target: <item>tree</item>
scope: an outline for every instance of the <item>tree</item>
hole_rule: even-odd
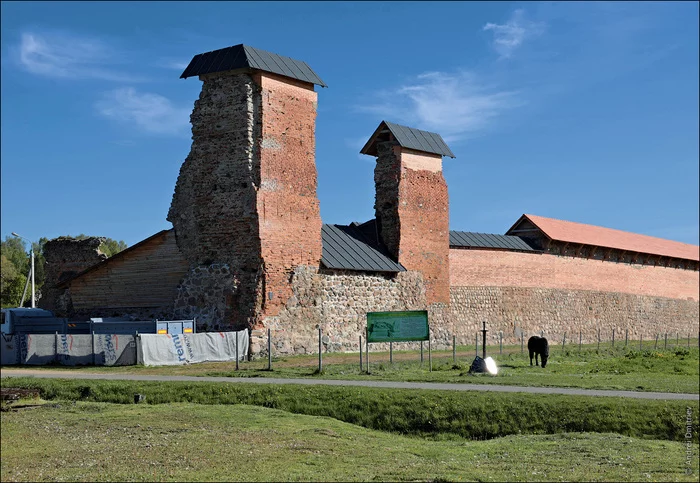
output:
[[[19,306],[24,288],[27,280],[26,276],[18,271],[12,261],[3,254],[0,257],[0,305],[3,307],[15,307]]]

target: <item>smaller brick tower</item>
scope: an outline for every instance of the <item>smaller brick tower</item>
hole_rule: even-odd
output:
[[[393,257],[407,269],[422,272],[426,285],[426,297],[429,304],[449,304],[449,204],[447,186],[442,173],[442,156],[455,157],[440,135],[383,121],[363,148],[360,153],[376,156],[375,181],[376,191],[375,212],[380,235]]]

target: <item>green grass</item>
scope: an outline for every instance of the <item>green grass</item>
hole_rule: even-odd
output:
[[[170,375],[246,377],[304,378],[321,377],[327,379],[409,381],[418,382],[502,384],[526,386],[573,387],[577,388],[688,393],[700,394],[700,354],[696,338],[688,349],[685,344],[663,350],[663,343],[654,351],[654,341],[644,343],[643,351],[636,343],[624,348],[623,342],[611,347],[609,343],[601,345],[599,350],[596,345],[585,346],[579,351],[578,346],[551,346],[549,365],[544,369],[529,365],[528,353],[521,354],[519,346],[504,347],[503,354],[499,354],[498,348],[489,348],[489,353],[497,362],[500,369],[498,376],[468,375],[468,369],[474,357],[474,348],[458,347],[457,363],[453,363],[451,351],[433,352],[433,370],[429,373],[427,350],[424,355],[424,363],[420,365],[418,352],[394,352],[394,363],[390,365],[388,353],[370,353],[370,375],[359,370],[359,354],[324,354],[324,371],[319,375],[317,369],[318,355],[294,356],[273,360],[273,371],[267,371],[267,359],[240,363],[240,370],[235,371],[235,363],[207,363],[184,366],[153,367],[135,366],[113,368],[105,367],[88,367],[76,368],[57,366],[48,366],[41,369],[73,371]]]
[[[229,406],[182,403],[154,405],[123,405],[79,402],[48,405],[36,409],[2,413],[2,450],[1,469],[2,481],[560,481],[697,481],[697,444],[693,445],[693,475],[685,475],[685,444],[677,442],[646,440],[611,434],[569,433],[554,435],[516,435],[485,441],[430,441],[365,429],[325,417],[294,415],[280,410],[242,405]]]
[[[178,402],[208,404],[244,404],[284,410],[292,413],[328,417],[372,429],[403,434],[442,439],[456,437],[482,440],[516,434],[552,434],[568,432],[616,433],[632,437],[680,441],[685,441],[685,416],[687,407],[691,407],[693,434],[697,436],[700,405],[697,401],[645,400],[628,398],[530,394],[391,389],[333,386],[233,384],[202,382],[162,382],[2,378],[1,387],[38,388],[43,398],[49,400],[102,402],[132,404],[134,393],[145,394],[147,404],[164,404]]]

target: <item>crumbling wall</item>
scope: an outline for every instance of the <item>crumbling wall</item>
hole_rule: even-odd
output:
[[[173,223],[179,249],[190,265],[190,271],[184,278],[176,303],[176,313],[185,318],[200,316],[199,322],[207,326],[232,329],[252,324],[259,310],[262,285],[260,277],[261,264],[257,198],[257,189],[260,184],[260,158],[256,141],[260,136],[260,89],[249,74],[216,73],[199,77],[203,81],[202,89],[191,116],[193,142],[190,153],[181,167],[167,219]],[[203,282],[202,272],[217,275],[218,281],[212,283],[219,288],[210,293],[205,292],[211,287],[209,282]],[[216,274],[216,270],[224,270],[228,277]]]
[[[57,284],[106,259],[108,257],[98,249],[103,242],[105,238],[95,237],[78,240],[71,237],[60,237],[48,241],[44,246],[45,270],[45,281],[42,290],[42,296],[39,302],[39,307],[48,310],[54,311],[57,316],[67,317],[72,315],[73,309],[69,290],[65,287],[56,287]]]

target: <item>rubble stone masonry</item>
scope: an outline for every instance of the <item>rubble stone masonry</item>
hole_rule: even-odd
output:
[[[47,241],[44,246],[45,268],[45,281],[42,291],[42,296],[38,304],[40,308],[53,311],[57,316],[64,317],[72,315],[73,309],[70,297],[69,289],[56,287],[57,284],[106,259],[108,257],[98,249],[105,239],[97,237],[92,237],[81,240],[77,240],[71,237],[61,237]]]

